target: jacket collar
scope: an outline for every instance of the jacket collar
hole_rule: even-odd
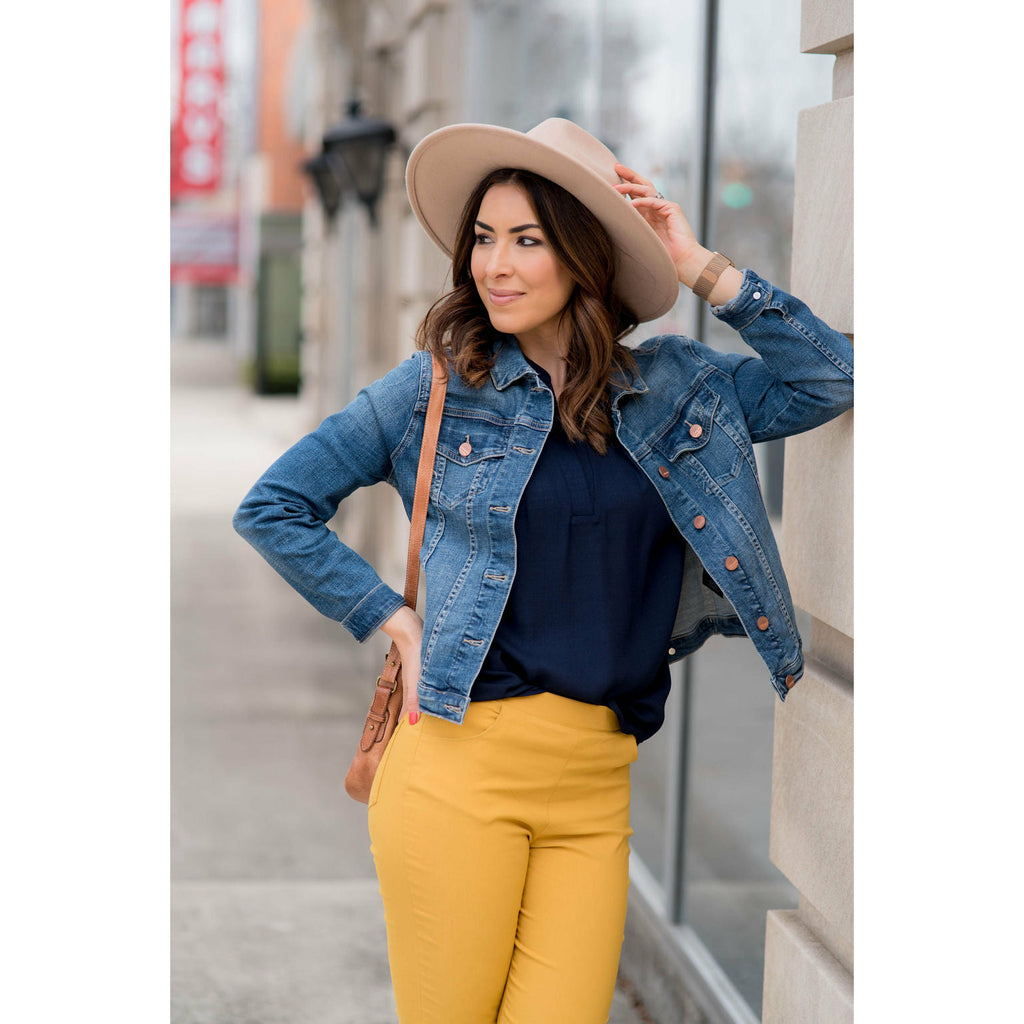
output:
[[[529,364],[523,355],[514,336],[505,333],[494,344],[495,360],[490,372],[492,381],[497,390],[502,391],[516,381],[524,377],[538,378],[536,372]],[[610,388],[613,406],[621,396],[627,394],[640,394],[649,391],[646,383],[638,371],[632,385],[624,387],[611,383]]]
[[[496,389],[501,391],[520,378],[528,376],[536,377],[536,373],[522,354],[514,335],[504,334],[493,342],[494,362],[490,372],[492,381]]]

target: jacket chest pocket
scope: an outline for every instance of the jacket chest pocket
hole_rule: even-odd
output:
[[[719,395],[703,385],[684,405],[674,421],[658,441],[658,446],[672,462],[687,468],[701,479],[708,490],[711,482],[720,485],[727,484],[740,474],[745,460],[753,461],[748,434],[743,426],[733,420],[722,406]]]
[[[477,419],[451,415],[446,409],[439,436],[432,490],[433,499],[444,509],[454,509],[487,489],[506,450],[511,429]]]

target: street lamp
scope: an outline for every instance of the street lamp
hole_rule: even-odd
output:
[[[329,161],[342,192],[354,191],[359,199],[367,208],[372,226],[377,227],[375,207],[383,187],[384,165],[388,149],[396,141],[396,134],[392,125],[384,120],[361,117],[359,100],[352,99],[348,105],[348,120],[326,132],[322,141],[322,155]]]
[[[333,221],[334,216],[340,204],[342,189],[329,159],[322,152],[302,163],[302,171],[309,176],[315,187],[322,206],[329,221]]]

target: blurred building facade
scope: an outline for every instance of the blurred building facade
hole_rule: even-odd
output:
[[[349,100],[395,127],[399,142],[389,151],[375,228],[358,200],[346,194],[332,217],[309,186],[301,212],[301,395],[310,428],[411,353],[416,325],[446,285],[447,262],[419,227],[406,200],[403,175],[408,152],[427,133],[450,122],[485,121],[525,130],[551,115],[567,116],[593,132],[683,206],[702,241],[801,296],[831,324],[852,336],[852,145],[853,37],[851,0],[634,0],[627,12],[600,0],[310,0],[294,87],[306,157],[319,153],[324,132],[344,121]],[[757,451],[770,512],[775,516],[808,654],[806,675],[785,706],[777,701],[751,645],[738,640],[711,643],[677,670],[664,729],[643,747],[634,775],[632,887],[622,966],[656,1020],[833,1024],[852,1020],[852,636],[852,413],[823,428]],[[381,484],[350,498],[333,524],[343,538],[372,560],[385,580],[401,589],[408,524],[395,494]],[[689,292],[667,316],[637,332],[637,340],[666,331],[695,335],[720,348],[743,352],[743,341],[717,323]]]
[[[255,42],[251,87],[253,98],[253,144],[244,157],[240,172],[241,206],[240,213],[245,269],[240,299],[240,327],[234,339],[242,371],[259,394],[297,393],[300,385],[301,314],[304,188],[301,166],[304,157],[302,80],[305,74],[301,66],[308,45],[311,11],[307,0],[252,0],[249,15]]]
[[[233,349],[239,372],[259,393],[296,393],[300,382],[302,228],[305,193],[301,165],[306,150],[302,123],[306,100],[300,91],[306,77],[303,60],[311,38],[309,0],[176,0],[172,4],[171,232],[172,335],[217,339]],[[208,150],[208,159],[189,162],[184,152],[190,127]],[[189,108],[190,96],[203,100],[198,111]]]
[[[225,5],[219,0],[179,0],[171,5],[172,76],[170,150],[170,259],[172,334],[226,339],[234,327],[239,266],[238,204],[236,157],[239,149],[238,120],[231,114],[234,101],[244,92],[229,72],[226,45],[228,27]]]

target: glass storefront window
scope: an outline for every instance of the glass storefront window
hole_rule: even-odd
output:
[[[528,4],[509,0],[493,0],[470,4],[471,20],[468,51],[469,87],[467,96],[468,120],[497,124],[525,131],[552,115],[565,117],[592,131],[600,76],[599,49],[599,23],[592,0],[537,0]]]
[[[833,57],[800,54],[800,0],[718,0],[717,60],[712,179],[709,183],[709,229],[706,244],[731,256],[741,268],[747,265],[778,286],[789,290],[792,243],[793,192],[798,111],[830,100]],[[723,350],[751,352],[734,331],[707,315],[703,340]]]
[[[669,788],[669,772],[673,770],[674,759],[673,727],[679,715],[680,690],[679,683],[681,666],[673,666],[673,682],[666,708],[665,724],[656,734],[641,745],[638,758],[631,770],[631,826],[634,832],[631,842],[632,855],[641,858],[651,875],[663,888],[672,863],[670,843],[675,839],[665,833],[671,819]]]
[[[683,915],[754,1012],[760,1015],[764,957],[765,917],[767,910],[796,907],[797,892],[769,860],[768,849],[774,708],[776,697],[766,670],[752,644],[739,639],[714,638],[691,657],[692,690],[689,708],[687,786],[683,892]]]
[[[715,638],[694,657],[691,670],[686,839],[684,855],[683,914],[757,1016],[761,1015],[765,914],[770,909],[796,907],[797,892],[768,858],[774,695],[764,666],[750,643]],[[800,0],[719,0],[711,179],[708,183],[709,227],[706,242],[786,290],[790,288],[794,175],[798,110],[830,100],[832,58],[799,54]],[[755,450],[769,512],[780,514],[783,441],[758,446]],[[751,352],[737,333],[706,313],[702,318],[702,340],[722,351]],[[805,616],[797,622],[806,638]]]

